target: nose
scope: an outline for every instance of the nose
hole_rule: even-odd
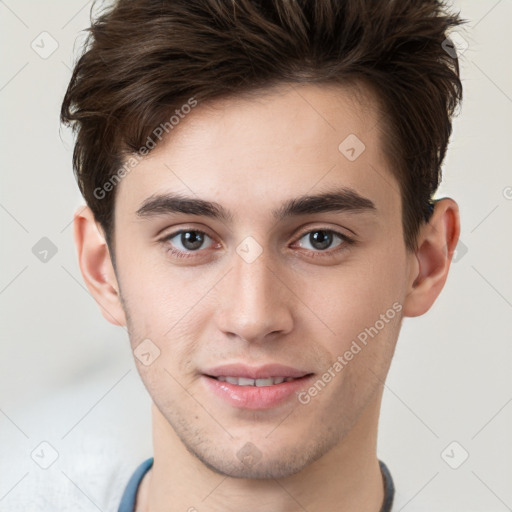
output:
[[[235,252],[230,272],[219,284],[217,288],[220,305],[216,313],[217,327],[227,336],[239,338],[251,343],[264,342],[291,331],[293,326],[292,305],[294,295],[288,287],[285,275],[279,272],[277,265],[272,262],[267,252],[263,251],[254,261],[247,261]]]

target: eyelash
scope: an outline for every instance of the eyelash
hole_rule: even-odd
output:
[[[300,234],[297,239],[298,241],[308,234],[320,231],[332,234],[340,238],[343,242],[335,250],[317,251],[305,250],[312,253],[312,258],[321,257],[331,257],[348,249],[352,245],[356,243],[355,240],[335,230],[324,228],[314,228]],[[183,233],[189,232],[198,233],[206,236],[212,239],[206,232],[196,229],[181,229],[166,236],[159,241],[166,246],[170,240]],[[202,250],[193,251],[188,253],[175,249],[171,246],[167,246],[165,250],[169,253],[178,258],[189,258],[194,257]]]

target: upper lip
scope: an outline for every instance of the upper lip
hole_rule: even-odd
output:
[[[273,377],[286,377],[299,378],[312,373],[287,366],[278,364],[269,364],[256,367],[243,364],[227,364],[219,366],[204,370],[204,374],[212,377],[227,376],[242,378],[261,379]]]

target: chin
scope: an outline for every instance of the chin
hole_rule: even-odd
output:
[[[217,453],[210,450],[205,454],[189,447],[189,451],[195,455],[205,466],[216,473],[233,478],[248,479],[272,479],[289,477],[299,472],[320,458],[332,448],[333,442],[325,440],[314,445],[307,445],[303,443],[298,443],[285,447],[281,446],[273,451],[268,449],[260,451],[253,443],[248,442],[235,452],[228,448]]]
[[[260,461],[252,465],[232,460],[212,461],[198,456],[199,459],[210,469],[216,473],[227,477],[242,479],[267,479],[284,478],[290,476],[299,472],[308,465],[308,461],[288,460],[270,460]]]

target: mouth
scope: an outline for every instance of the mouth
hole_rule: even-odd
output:
[[[233,385],[240,386],[251,386],[260,387],[273,386],[281,384],[285,382],[290,382],[301,379],[308,376],[313,375],[312,373],[304,375],[303,377],[286,377],[282,376],[276,377],[262,378],[254,379],[245,377],[225,376],[218,376],[206,375],[206,376],[221,382],[226,382]]]
[[[244,365],[226,365],[207,370],[202,375],[202,380],[208,393],[214,398],[220,398],[224,404],[240,409],[271,409],[291,400],[303,388],[309,385],[314,373],[301,370],[281,365],[269,365],[258,367],[251,367]]]

